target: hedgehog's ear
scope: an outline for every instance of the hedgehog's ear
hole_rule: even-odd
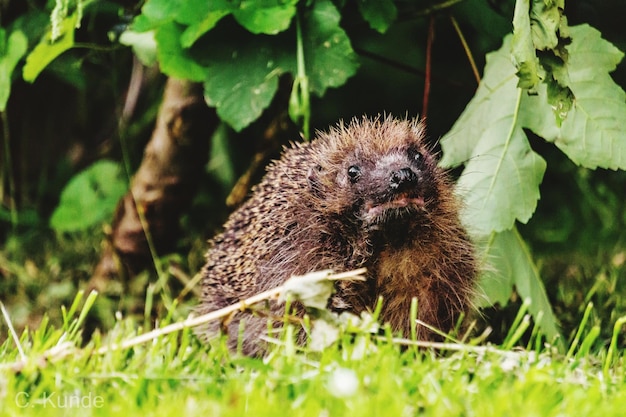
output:
[[[317,164],[309,168],[307,175],[307,179],[310,191],[316,196],[320,196],[321,192],[321,182],[320,175],[323,169],[321,165]]]

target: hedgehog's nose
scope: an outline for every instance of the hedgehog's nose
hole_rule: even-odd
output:
[[[394,171],[391,173],[389,186],[391,190],[396,191],[402,191],[413,186],[417,183],[418,177],[416,173],[411,169],[407,167]]]

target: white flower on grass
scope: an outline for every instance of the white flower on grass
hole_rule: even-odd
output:
[[[357,392],[359,385],[359,381],[356,373],[352,370],[344,368],[337,368],[330,373],[327,383],[327,388],[330,394],[336,397],[341,398],[351,397]]]

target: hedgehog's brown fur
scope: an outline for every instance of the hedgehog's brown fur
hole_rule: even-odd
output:
[[[203,272],[202,312],[218,309],[284,283],[291,276],[324,269],[339,271],[367,267],[366,282],[340,282],[329,304],[332,310],[358,312],[373,310],[379,297],[383,297],[381,320],[390,324],[393,330],[409,336],[411,298],[417,297],[419,319],[446,332],[453,328],[461,313],[468,310],[477,268],[472,245],[458,219],[458,207],[449,181],[424,142],[421,122],[386,118],[354,120],[348,125],[341,124],[309,143],[299,143],[286,150],[280,159],[269,166],[266,176],[253,191],[251,198],[232,214],[224,226],[225,230],[212,241]],[[245,354],[258,354],[264,352],[259,338],[267,331],[267,319],[239,312],[228,326],[231,346],[237,342],[240,319],[246,318],[242,343]],[[434,339],[434,334],[418,325],[418,339]],[[281,315],[281,306],[272,302],[270,307],[274,314]],[[214,324],[206,331],[211,335],[218,334],[219,326]]]

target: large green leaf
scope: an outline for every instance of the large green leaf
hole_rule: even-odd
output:
[[[51,31],[48,31],[31,53],[27,57],[23,70],[23,79],[29,82],[34,82],[37,77],[40,73],[45,68],[56,58],[61,54],[74,46],[74,33],[78,16],[76,13],[63,19],[60,26],[60,37],[53,41],[51,37],[52,35]]]
[[[227,38],[217,29],[210,33],[196,46],[200,56],[206,57],[203,62],[206,68],[205,89],[205,97],[208,104],[216,107],[219,116],[237,130],[241,130],[259,117],[262,112],[270,103],[278,87],[278,77],[285,72],[297,74],[296,43],[295,31],[290,31],[274,36],[254,36],[248,33],[243,33]],[[357,65],[356,58],[346,34],[339,26],[340,15],[332,3],[326,0],[315,2],[313,9],[306,12],[303,20],[304,56],[306,72],[311,90],[321,96],[328,87],[335,87],[343,84],[356,71]]]
[[[186,27],[181,39],[181,44],[185,47],[189,47],[204,34],[211,30],[224,17],[232,14],[236,21],[249,31],[256,34],[276,34],[285,30],[289,27],[296,10],[297,0],[247,0],[236,2],[230,2],[226,0],[151,0],[142,6],[142,14],[135,19],[132,29],[138,32],[142,32],[155,29],[170,22],[176,22]]]
[[[311,90],[321,97],[328,87],[337,87],[343,85],[351,76],[355,74],[358,67],[357,57],[353,50],[348,36],[339,25],[341,15],[330,0],[317,0],[312,8],[305,17],[303,24],[305,64],[310,83]],[[295,54],[293,60],[293,71],[295,74]]]
[[[555,143],[571,160],[580,165],[590,168],[600,167],[614,169],[626,169],[626,94],[612,79],[609,74],[623,58],[624,54],[611,44],[603,39],[597,30],[585,25],[570,28],[573,42],[567,47],[569,54],[569,86],[575,96],[575,103],[560,128],[552,121],[545,118],[547,106],[540,91],[538,96],[525,98],[525,108],[528,113],[525,117],[525,125],[544,138]]]
[[[369,23],[370,27],[383,34],[395,20],[397,17],[398,12],[397,8],[392,0],[359,0],[357,3],[359,10],[364,19]]]
[[[474,150],[475,156],[470,159],[458,183],[458,187],[467,208],[463,211],[463,220],[472,234],[485,235],[494,231],[499,232],[511,229],[517,219],[525,224],[533,214],[540,196],[539,188],[546,166],[545,161],[531,149],[522,128],[515,123],[513,110],[510,115],[491,122],[488,128],[483,133]]]
[[[285,60],[283,52],[265,39],[254,36],[247,36],[244,42],[238,42],[234,44],[226,42],[211,42],[205,51],[211,58],[207,66],[206,79],[204,84],[205,92],[205,98],[208,104],[216,107],[219,116],[236,130],[241,130],[259,117],[262,112],[270,103],[278,87],[278,77],[287,69],[279,64]]]
[[[245,0],[240,3],[238,8],[233,10],[233,14],[236,20],[243,26],[252,33],[259,34],[275,34],[283,31],[288,28],[295,13],[298,0]]]
[[[546,295],[545,289],[531,255],[525,243],[516,228],[500,233],[494,233],[484,244],[485,258],[489,260],[490,264],[481,278],[479,286],[486,296],[488,301],[486,304],[497,304],[506,305],[514,287],[521,298],[525,300],[530,298],[529,310],[548,339],[552,339],[559,335],[559,331],[556,318]]]
[[[488,55],[484,78],[475,96],[450,131],[441,140],[444,156],[441,163],[446,166],[467,165],[458,188],[468,201],[464,219],[479,235],[511,228],[515,220],[526,222],[533,213],[539,194],[538,188],[545,166],[544,161],[530,149],[522,129],[529,128],[547,140],[552,141],[576,163],[587,167],[626,168],[626,96],[623,90],[613,82],[608,73],[614,69],[624,55],[612,45],[601,38],[599,32],[588,26],[571,27],[572,42],[567,48],[569,56],[569,87],[576,97],[574,105],[560,127],[553,116],[545,84],[540,84],[535,95],[522,94],[518,109],[515,104],[520,91],[516,89],[516,69],[509,59],[510,36],[506,37],[501,49]]]
[[[530,129],[547,140],[552,141],[576,163],[589,167],[626,168],[626,98],[622,89],[615,85],[609,75],[624,55],[602,38],[596,30],[585,25],[570,28],[572,42],[567,47],[568,62],[566,74],[558,74],[559,82],[565,82],[575,96],[573,105],[560,126],[553,114],[554,102],[549,93],[550,84],[541,83],[537,86],[535,95],[529,95],[517,87],[516,68],[509,58],[511,35],[505,38],[502,49],[488,55],[484,78],[476,94],[448,134],[443,137],[441,142],[444,154],[442,164],[449,166],[466,165],[458,184],[458,191],[466,201],[462,219],[479,241],[487,241],[484,258],[490,267],[483,283],[489,301],[505,303],[507,294],[514,284],[521,296],[532,300],[530,310],[548,335],[556,334],[557,325],[549,306],[545,292],[527,249],[514,227],[515,221],[527,221],[533,213],[539,194],[539,187],[546,164],[530,147],[522,129]]]
[[[0,112],[4,112],[8,101],[11,89],[13,71],[19,61],[25,54],[28,46],[28,40],[22,31],[16,30],[12,31],[10,35],[6,39],[6,32],[0,27],[0,45],[3,45],[0,48]]]
[[[517,68],[518,85],[520,88],[531,89],[535,88],[542,78],[540,65],[536,53],[536,49],[534,44],[531,30],[530,7],[530,0],[517,0],[516,3],[513,24],[513,37],[511,43],[511,53],[514,63]]]
[[[534,212],[539,196],[539,188],[546,165],[544,160],[531,149],[518,119],[520,91],[516,86],[515,68],[509,60],[509,36],[499,50],[488,55],[484,78],[475,96],[449,133],[442,138],[441,143],[444,155],[441,163],[451,167],[465,162],[466,167],[458,183],[458,190],[465,202],[463,221],[474,235],[488,235],[494,231],[504,231],[512,228],[516,220],[527,222]]]
[[[155,39],[157,42],[157,57],[162,71],[167,74],[175,77],[200,82],[206,78],[206,68],[201,65],[196,58],[188,48],[184,48],[181,44],[181,36],[184,30],[182,26],[174,22],[169,22],[160,26],[156,32]]]
[[[110,218],[119,200],[127,190],[127,183],[121,173],[120,165],[111,161],[102,160],[95,163],[85,170],[74,176],[68,183],[62,192],[59,205],[53,213],[50,219],[50,226],[59,232],[68,232],[86,229]]]

